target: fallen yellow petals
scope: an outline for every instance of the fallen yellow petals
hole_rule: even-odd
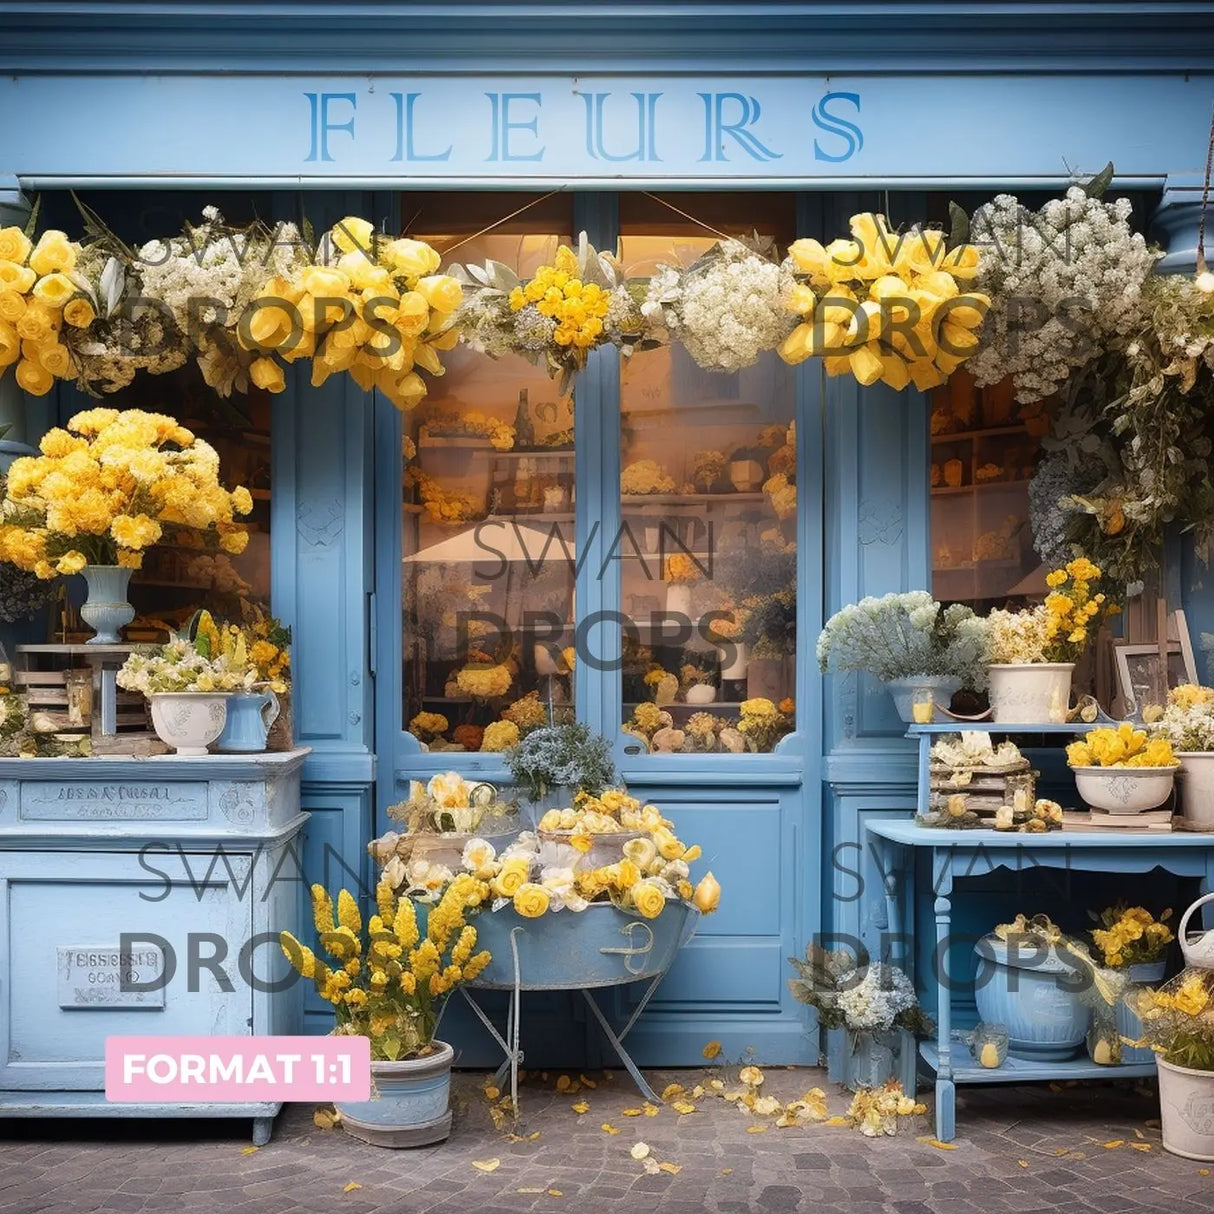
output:
[[[597,1081],[594,1081],[588,1078],[583,1074],[579,1074],[579,1080],[582,1085],[591,1090],[597,1088]]]
[[[644,1110],[639,1108],[629,1108],[621,1111],[622,1115],[628,1117],[635,1117],[643,1115]]]
[[[560,1197],[564,1196],[563,1191],[553,1188],[547,1189],[547,1195],[555,1197]]]
[[[732,1174],[733,1170],[732,1168],[722,1168],[719,1174],[723,1176]]]
[[[764,1076],[762,1071],[756,1066],[751,1065],[743,1067],[739,1075],[740,1082],[750,1087],[756,1087],[760,1085],[764,1082]]]
[[[646,1102],[643,1109],[644,1115],[648,1117],[653,1117],[658,1115],[660,1111],[659,1106],[655,1106],[648,1102]]]
[[[693,1088],[690,1094],[693,1099],[697,1099],[704,1095],[706,1089],[701,1085],[697,1084]]]
[[[631,1147],[630,1154],[633,1159],[639,1161],[648,1157],[650,1153],[650,1149],[648,1145],[643,1142],[638,1142]]]
[[[702,1056],[706,1059],[711,1060],[716,1058],[722,1053],[722,1046],[720,1041],[715,1040],[708,1043],[702,1050]]]
[[[770,1116],[782,1110],[782,1104],[777,1098],[769,1096],[759,1098],[754,1101],[752,1108],[755,1114],[761,1116]]]
[[[677,1083],[670,1083],[663,1091],[660,1098],[665,1101],[669,1100],[676,1096],[681,1095],[685,1092],[684,1086]]]
[[[1068,1148],[1056,1148],[1053,1153],[1056,1156],[1062,1156],[1068,1154],[1069,1152]]]
[[[563,1092],[569,1089],[573,1082],[568,1075],[561,1075],[558,1079],[556,1083],[557,1090]]]
[[[1063,1090],[1060,1084],[1052,1081],[1049,1085],[1049,1090],[1053,1092],[1060,1092]]]
[[[359,1190],[363,1187],[360,1183],[351,1181],[344,1186],[343,1192],[347,1193]]]
[[[1142,1152],[1150,1152],[1152,1148],[1150,1143],[1146,1142],[1133,1142],[1129,1144],[1130,1148]]]
[[[491,1159],[482,1161],[472,1161],[472,1166],[481,1172],[490,1173],[496,1170],[500,1166],[501,1160],[495,1157]]]
[[[610,1135],[615,1135],[620,1133],[620,1130],[608,1123],[602,1123],[601,1128],[602,1131]]]
[[[340,1118],[336,1111],[320,1108],[314,1111],[313,1119],[314,1125],[323,1130],[329,1130],[339,1123]]]
[[[521,1194],[541,1194],[547,1191],[544,1187],[519,1187],[516,1191]]]
[[[589,1112],[590,1106],[586,1101],[579,1101],[571,1106],[572,1110],[579,1115]]]
[[[661,1171],[672,1175],[677,1175],[682,1169],[682,1165],[678,1165],[670,1162],[661,1162],[658,1166]]]
[[[243,1155],[250,1155],[258,1151],[260,1149],[255,1146],[249,1146],[242,1148],[241,1153]]]
[[[490,1107],[489,1112],[495,1128],[500,1130],[505,1122],[506,1114],[503,1110],[497,1107]]]
[[[1105,1149],[1114,1149],[1124,1145],[1124,1139],[1113,1139],[1115,1140],[1106,1141],[1103,1145]]]
[[[695,1105],[687,1101],[674,1101],[671,1107],[680,1115],[684,1115],[696,1112],[697,1109]]]
[[[1017,1160],[1019,1166],[1027,1168],[1029,1163],[1025,1160]]]
[[[1210,1176],[1211,1172],[1210,1168],[1201,1168],[1197,1170],[1197,1174],[1200,1176],[1206,1177]]]
[[[724,1090],[725,1085],[723,1081],[719,1079],[713,1079],[709,1081],[708,1086],[715,1091],[720,1092]]]
[[[931,1146],[937,1149],[946,1150],[952,1150],[957,1149],[955,1143],[946,1143],[935,1137],[929,1136],[922,1136],[915,1139],[920,1143]],[[833,1118],[825,1124],[830,1124],[837,1119]]]
[[[655,1175],[660,1174],[661,1170],[659,1163],[653,1157],[648,1157],[641,1161],[646,1175]]]
[[[766,1131],[768,1127],[765,1125],[752,1125],[747,1127],[747,1132],[753,1134],[761,1133]]]
[[[829,1127],[848,1126],[850,1121],[845,1117],[836,1115],[827,1119],[823,1124]]]
[[[494,1101],[500,1097],[501,1093],[497,1087],[490,1085],[484,1088],[484,1094],[487,1100]]]

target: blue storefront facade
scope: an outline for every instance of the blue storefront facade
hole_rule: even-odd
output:
[[[611,248],[637,231],[636,200],[656,192],[685,212],[737,226],[779,204],[793,235],[831,239],[857,211],[884,211],[895,225],[945,217],[948,197],[975,203],[1002,191],[1045,196],[1113,161],[1113,190],[1134,196],[1137,222],[1166,250],[1166,270],[1193,270],[1214,73],[1214,5],[1021,4],[980,10],[959,23],[950,4],[717,4],[452,4],[278,5],[0,5],[0,225],[22,221],[39,194],[50,208],[76,189],[103,213],[105,200],[162,200],[168,209],[253,194],[265,220],[307,218],[317,230],[359,214],[391,234],[406,231],[428,195],[456,201],[483,195],[484,227],[530,199],[557,197],[563,210],[551,231]],[[571,693],[579,719],[613,739],[619,771],[633,792],[657,803],[704,852],[725,891],[721,908],[683,952],[631,1038],[641,1064],[693,1065],[710,1039],[731,1055],[779,1063],[816,1062],[821,1046],[810,1012],[787,992],[788,959],[818,934],[876,943],[882,925],[879,883],[862,843],[867,820],[908,816],[915,804],[915,753],[884,689],[868,680],[822,678],[812,644],[827,616],[866,595],[933,586],[931,403],[925,394],[824,377],[815,359],[768,387],[795,421],[795,653],[784,692],[797,703],[796,728],[771,754],[645,754],[621,728],[620,613],[627,578],[612,544],[629,518],[620,494],[622,369],[616,352],[599,349],[578,379],[569,527],[580,559],[572,573],[580,672]],[[274,613],[293,628],[295,738],[311,750],[302,768],[306,875],[333,885],[366,868],[365,846],[410,782],[452,767],[490,781],[505,780],[497,755],[426,751],[409,730],[402,569],[414,537],[402,512],[402,447],[409,423],[388,401],[339,374],[316,388],[298,367],[272,402],[269,592]],[[556,995],[532,1021],[553,1065],[596,1062],[596,1034]],[[84,405],[68,385],[39,400],[19,399],[10,377],[0,385],[28,440]],[[1172,568],[1193,631],[1214,625],[1207,573],[1188,554]],[[491,1059],[471,1023],[457,1028],[468,1064]],[[311,1032],[329,1029],[319,1004],[307,1012]]]

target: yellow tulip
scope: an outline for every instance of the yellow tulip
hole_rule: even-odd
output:
[[[963,358],[972,353],[979,343],[979,337],[974,331],[946,320],[940,325],[938,337],[939,345],[949,353]]]
[[[980,252],[974,245],[963,245],[949,251],[945,257],[941,268],[947,271],[956,279],[963,281],[969,281],[977,277],[980,269]]]
[[[835,287],[821,299],[814,315],[819,322],[847,327],[851,323],[855,312],[858,307],[854,293],[847,288]]]
[[[789,365],[796,365],[804,361],[811,356],[813,323],[803,323],[796,326],[793,330],[784,340],[778,348],[779,357]]]
[[[360,290],[371,288],[381,291],[387,290],[391,284],[391,277],[387,269],[374,263],[361,251],[355,250],[344,254],[337,262],[337,268],[347,274],[353,287]]]
[[[828,376],[833,377],[849,373],[851,368],[850,355],[846,354],[827,356],[823,358],[823,366]]]
[[[442,365],[437,352],[432,346],[422,343],[417,346],[414,352],[414,361],[418,366],[436,376],[442,375],[445,369]]]
[[[29,255],[32,249],[32,243],[20,227],[11,226],[0,229],[0,260],[23,263]]]
[[[710,913],[718,908],[721,894],[721,888],[713,875],[710,871],[699,882],[695,888],[693,896],[693,901],[696,907],[704,914]]]
[[[881,337],[884,320],[884,311],[881,303],[871,300],[861,302],[855,315],[851,318],[846,335],[848,341],[861,343],[875,341]]]
[[[381,251],[381,259],[385,261],[406,278],[415,279],[432,273],[438,269],[441,263],[441,257],[433,248],[424,242],[406,238],[401,238],[390,242]]]
[[[956,296],[943,310],[951,323],[969,329],[977,328],[982,324],[991,301],[987,295],[975,292]]]
[[[910,378],[919,391],[925,391],[939,386],[945,382],[947,377],[935,367],[931,361],[917,359],[909,365]]]
[[[375,234],[374,225],[367,220],[352,216],[347,216],[334,225],[330,233],[333,243],[340,252],[347,253],[356,250],[371,250]]]
[[[48,275],[57,271],[68,272],[75,267],[77,255],[76,248],[62,231],[46,230],[41,236],[29,255],[29,266],[38,275]]]
[[[33,396],[41,396],[49,392],[54,382],[54,377],[38,363],[23,358],[17,365],[16,374],[16,382],[22,390]]]
[[[875,342],[860,346],[850,356],[850,369],[859,383],[868,387],[882,377],[884,366],[879,348]]]
[[[263,357],[253,361],[249,369],[250,379],[255,386],[272,393],[279,393],[285,390],[285,378],[283,368],[273,358]]]
[[[866,279],[881,277],[891,265],[891,257],[898,240],[897,236],[889,231],[884,216],[870,212],[853,216],[850,221],[850,230],[861,250],[861,258],[855,268],[858,276]]]
[[[343,271],[334,267],[312,265],[305,268],[300,279],[301,284],[309,295],[319,298],[340,298],[346,296],[350,289],[350,280],[348,275]]]
[[[920,288],[929,292],[943,300],[950,299],[958,295],[959,289],[956,282],[950,274],[942,271],[933,271],[919,275],[916,285]]]
[[[13,261],[0,260],[0,288],[16,291],[23,294],[30,291],[37,279],[37,275],[35,271],[26,266]]]
[[[831,242],[825,249],[828,258],[825,272],[830,281],[844,281],[858,277],[857,268],[863,256],[863,251],[855,241],[841,238]]]
[[[895,353],[883,353],[882,358],[882,380],[892,388],[899,391],[905,388],[910,381],[910,372],[908,363],[902,357]]]
[[[948,352],[945,348],[941,348],[936,351],[933,361],[937,369],[946,376],[951,374],[965,361],[966,355],[958,355]]]
[[[430,314],[430,306],[425,297],[418,291],[410,291],[402,295],[399,305],[391,317],[391,322],[400,333],[410,336],[419,336],[428,325]]]
[[[787,306],[788,310],[801,316],[809,316],[814,313],[817,302],[813,289],[804,283],[796,283],[788,295]]]
[[[51,308],[59,310],[77,293],[77,288],[70,278],[61,273],[52,273],[39,278],[33,289],[33,297]]]

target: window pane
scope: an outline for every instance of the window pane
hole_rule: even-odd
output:
[[[1013,401],[1011,381],[979,390],[962,368],[932,394],[930,461],[932,588],[935,597],[945,602],[962,602],[984,610],[1027,596],[1044,596],[1046,567],[1035,551],[1029,508],[1029,483],[1041,454],[1040,441],[1049,424],[1041,404],[1022,406]]]
[[[464,346],[444,355],[446,374],[432,383],[429,396],[405,418],[403,453],[403,714],[404,727],[433,749],[500,749],[514,740],[510,718],[526,721],[542,708],[547,715],[573,703],[573,673],[566,651],[574,642],[574,455],[572,398],[561,398],[545,371],[520,357],[489,358]],[[446,260],[468,262],[496,259],[529,276],[551,258],[568,233],[495,233],[460,242]],[[442,250],[456,243],[451,234],[421,235]],[[517,710],[510,706],[530,694],[532,700]]]
[[[644,737],[651,750],[687,753],[769,750],[793,726],[795,678],[796,551],[796,471],[793,428],[794,372],[772,352],[736,375],[700,369],[680,345],[636,355],[622,366],[622,613],[625,619],[622,721],[626,729]],[[628,275],[650,275],[660,263],[688,265],[713,245],[715,237],[693,230],[630,233],[626,224],[621,250]],[[742,714],[744,700],[769,699],[777,716]]]

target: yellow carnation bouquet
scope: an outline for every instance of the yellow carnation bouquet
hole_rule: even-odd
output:
[[[60,338],[65,324],[71,328],[85,329],[97,314],[87,281],[75,272],[82,247],[57,230],[45,230],[35,244],[20,227],[0,228],[0,377],[14,364],[17,385],[32,396],[41,396],[49,392],[56,379],[74,379],[77,372],[69,348]]]
[[[386,239],[366,220],[352,216],[340,220],[322,239],[312,257],[269,279],[241,318],[239,343],[257,356],[248,372],[254,384],[273,393],[285,390],[285,376],[274,355],[288,362],[311,358],[313,387],[321,386],[331,374],[346,371],[364,391],[377,388],[402,411],[415,407],[428,390],[419,370],[438,377],[444,371],[439,354],[454,347],[460,335],[452,320],[463,299],[463,288],[454,276],[438,273],[441,256],[427,243],[407,238]]]
[[[343,888],[338,897],[335,917],[333,901],[322,885],[312,885],[314,926],[327,962],[285,930],[280,936],[282,950],[296,972],[313,981],[320,996],[335,1007],[336,1034],[369,1037],[373,1061],[392,1061],[421,1056],[431,1048],[444,998],[455,988],[478,977],[493,959],[488,951],[476,951],[477,930],[466,922],[466,910],[479,905],[489,890],[470,873],[455,878],[427,917],[424,933],[418,923],[416,910],[410,898],[395,895],[390,877],[382,877],[376,888],[377,912],[364,924],[355,898]]]
[[[1120,969],[1134,965],[1154,962],[1163,958],[1175,936],[1167,922],[1171,915],[1171,910],[1165,910],[1157,919],[1143,907],[1127,907],[1123,902],[1104,910],[1099,917],[1101,927],[1093,929],[1090,933],[1095,944],[1102,954],[1103,964],[1111,968]]]
[[[796,240],[785,263],[797,280],[786,306],[803,319],[778,348],[782,358],[791,365],[821,355],[828,375],[851,373],[864,386],[880,381],[899,391],[910,383],[921,392],[944,383],[950,374],[979,348],[979,332],[991,300],[986,295],[962,290],[979,272],[978,248],[964,243],[948,249],[943,232],[920,228],[901,234],[890,230],[883,214],[863,213],[850,218],[850,238],[838,239],[825,246],[813,239]]]
[[[99,408],[74,415],[64,428],[51,429],[40,441],[41,455],[16,459],[9,472],[5,497],[0,507],[0,557],[44,579],[79,572],[88,564],[141,568],[144,550],[158,542],[166,528],[190,530],[206,544],[233,554],[243,552],[248,540],[247,530],[235,519],[252,511],[251,495],[243,486],[229,491],[218,482],[219,458],[214,448],[167,415]]]
[[[1142,1021],[1142,1044],[1149,1046],[1165,1061],[1173,1065],[1204,1071],[1214,1070],[1214,970],[1190,967],[1158,988],[1134,988],[1127,995],[1125,1000]]]

